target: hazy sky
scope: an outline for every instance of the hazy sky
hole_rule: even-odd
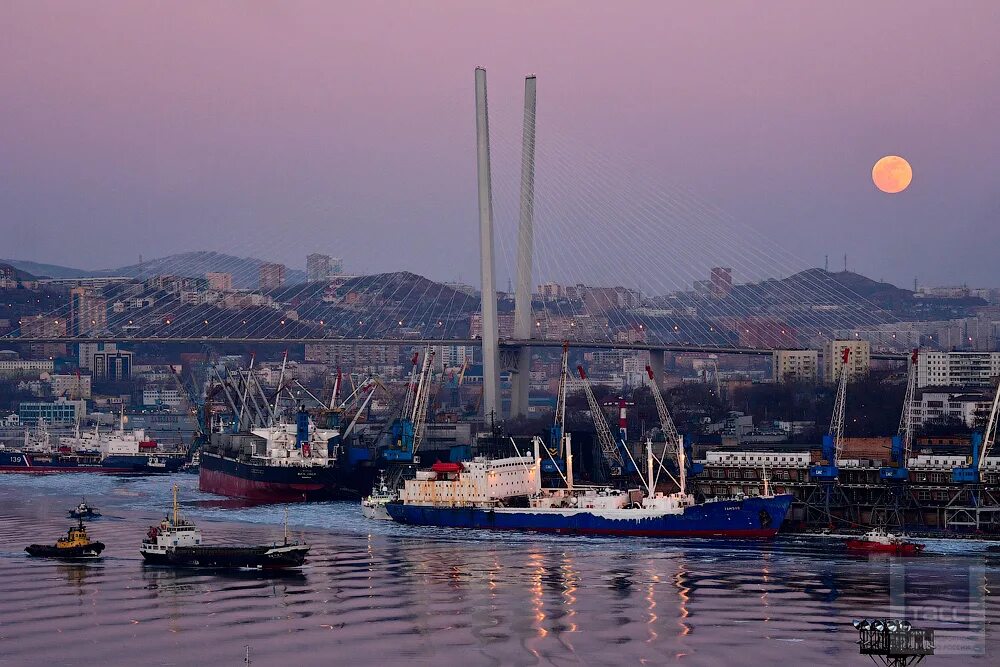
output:
[[[589,150],[608,157],[606,169],[621,179],[629,174],[690,193],[754,230],[763,249],[773,241],[808,264],[840,266],[847,251],[852,269],[909,286],[915,276],[923,282],[1000,285],[1000,3],[990,0],[958,2],[598,2],[149,2],[5,0],[0,11],[0,256],[102,269],[179,251],[209,249],[276,259],[301,268],[306,253],[316,250],[344,256],[350,272],[407,268],[435,278],[477,282],[473,68],[487,66],[499,171],[503,155],[516,156],[523,75],[539,74],[539,151],[553,150],[546,136],[560,136],[563,173],[539,173],[540,181],[572,183],[572,168]],[[871,184],[870,169],[879,156],[900,153],[913,164],[914,184],[900,195],[881,194]],[[572,218],[558,198],[559,187],[549,186],[548,216]],[[516,168],[496,175],[501,192],[517,184]],[[572,233],[588,237],[586,219]],[[509,218],[500,231],[513,234]]]

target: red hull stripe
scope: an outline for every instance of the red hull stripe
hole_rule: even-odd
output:
[[[29,467],[23,466],[0,466],[0,473],[43,474],[84,473],[111,474],[133,472],[132,468],[105,468],[97,466],[91,467],[47,467],[33,466]]]
[[[496,526],[482,527],[450,526],[436,526],[452,528],[467,528],[477,530],[494,530],[528,532],[574,535],[625,536],[654,537],[700,537],[751,539],[769,539],[775,537],[778,531],[774,529],[738,529],[722,531],[716,530],[696,530],[674,531],[616,529],[557,529],[535,528],[509,528]]]
[[[280,502],[303,501],[306,493],[324,490],[324,485],[320,483],[311,484],[282,484],[258,481],[242,478],[202,467],[199,474],[199,489],[204,492],[249,500],[271,502]]]

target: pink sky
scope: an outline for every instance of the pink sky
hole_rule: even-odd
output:
[[[1000,130],[1000,4],[912,2],[631,2],[99,2],[77,3],[28,0],[0,4],[0,220],[4,241],[0,256],[95,268],[133,263],[137,258],[203,248],[267,256],[299,267],[312,249],[344,256],[351,271],[408,268],[436,278],[471,280],[476,270],[472,71],[477,64],[488,67],[496,140],[516,145],[522,76],[539,75],[539,142],[555,131],[567,142],[623,158],[608,169],[641,165],[644,178],[683,188],[781,243],[812,265],[849,251],[852,266],[877,278],[1000,285],[992,256],[1000,241]],[[873,162],[890,152],[905,156],[915,168],[913,186],[900,196],[880,195],[869,180]],[[498,181],[516,182],[516,173],[497,173]]]

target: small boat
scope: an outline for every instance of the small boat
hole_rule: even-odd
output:
[[[150,528],[140,547],[140,552],[145,562],[150,564],[186,568],[249,569],[284,569],[301,567],[311,547],[288,542],[287,513],[285,523],[285,536],[282,544],[243,546],[216,545],[203,545],[201,531],[191,522],[180,515],[177,502],[177,485],[173,489],[174,493],[173,514]]]
[[[191,456],[190,460],[184,463],[180,468],[180,472],[191,474],[200,474],[200,452],[196,451]]]
[[[363,499],[361,503],[362,507],[362,513],[365,518],[376,520],[393,520],[386,508],[386,504],[397,500],[397,494],[389,488],[384,472],[383,472],[370,495]]]
[[[97,508],[89,505],[84,500],[77,506],[69,511],[69,517],[76,519],[88,519],[100,517],[101,515]]]
[[[66,537],[59,538],[54,546],[33,544],[24,549],[30,556],[76,560],[81,559],[91,559],[98,558],[105,547],[103,543],[90,540],[81,518],[78,525],[70,528]]]
[[[920,554],[924,549],[926,545],[908,540],[905,535],[895,535],[877,527],[860,537],[847,540],[846,545],[848,551],[860,553],[885,553],[894,555],[911,556]]]

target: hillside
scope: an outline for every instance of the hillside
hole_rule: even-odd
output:
[[[141,278],[156,275],[175,275],[189,277],[203,277],[206,272],[223,272],[232,273],[235,287],[248,289],[257,288],[259,280],[259,266],[266,261],[256,258],[243,258],[212,251],[194,251],[171,255],[126,266],[93,271],[22,260],[0,260],[18,269],[40,277],[63,278],[112,276],[123,276]],[[304,282],[306,278],[305,272],[297,269],[287,269],[286,282],[292,284]]]
[[[889,309],[911,301],[914,293],[886,282],[876,281],[863,275],[852,272],[831,272],[818,268],[813,268],[802,271],[779,281],[773,281],[775,287],[786,293],[825,293],[847,301],[866,300]]]
[[[968,316],[987,303],[980,298],[949,299],[918,296],[913,292],[882,281],[878,281],[853,272],[829,272],[819,268],[805,270],[783,279],[765,281],[734,286],[729,298],[747,303],[778,303],[793,300],[803,303],[824,304],[850,304],[857,308],[868,309],[874,306],[904,320],[915,320],[947,319]]]
[[[208,272],[232,273],[234,287],[250,289],[259,286],[259,267],[266,261],[256,258],[243,258],[212,251],[194,251],[166,256],[123,267],[92,272],[96,276],[114,276],[147,277],[155,275],[174,275],[188,277],[202,277]],[[288,268],[285,281],[291,284],[305,282],[305,271]]]
[[[7,275],[8,272],[12,273],[12,277],[17,280],[30,281],[38,278],[34,275],[0,260],[0,275]]]
[[[85,277],[92,274],[86,270],[56,265],[35,262],[26,260],[6,259],[0,259],[0,264],[7,264],[20,271],[35,277],[62,278]]]
[[[338,293],[356,292],[370,298],[375,297],[387,302],[413,306],[423,303],[452,304],[461,310],[471,303],[475,303],[477,309],[479,300],[448,286],[410,272],[397,272],[360,276],[349,279],[338,289]]]

